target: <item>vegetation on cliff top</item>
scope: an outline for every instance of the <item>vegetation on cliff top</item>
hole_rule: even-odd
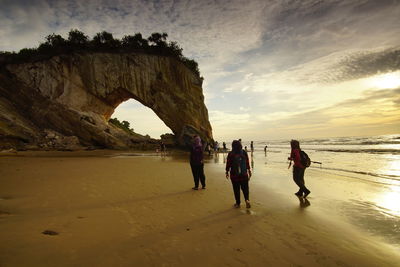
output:
[[[45,39],[45,42],[41,43],[37,48],[27,48],[21,49],[18,53],[12,52],[0,52],[0,61],[6,63],[15,63],[40,60],[57,55],[83,51],[94,52],[139,52],[156,55],[169,56],[175,57],[200,77],[200,74],[197,62],[191,59],[186,58],[182,53],[183,49],[175,42],[167,42],[168,33],[153,33],[145,40],[139,32],[133,35],[125,35],[121,40],[114,38],[112,34],[105,31],[98,33],[91,39],[82,32],[76,29],[72,29],[68,34],[68,38],[64,39],[61,35],[55,34],[48,35]]]
[[[148,139],[152,138],[147,134],[144,136],[135,132],[134,133],[134,129],[130,127],[130,123],[127,121],[123,120],[122,122],[117,118],[110,118],[108,122],[117,127],[121,129],[130,135],[138,137],[137,136],[143,137],[147,139]]]
[[[109,123],[111,123],[117,127],[123,130],[129,134],[133,134],[134,133],[134,129],[132,128],[130,128],[130,123],[127,121],[120,121],[116,118],[111,118],[110,120],[109,118]]]

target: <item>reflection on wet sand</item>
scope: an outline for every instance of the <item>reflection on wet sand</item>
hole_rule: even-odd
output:
[[[254,158],[253,160],[254,156],[253,151],[251,153],[251,169],[254,170]]]
[[[352,200],[342,203],[342,207],[344,212],[348,217],[352,221],[374,235],[380,236],[395,244],[400,244],[400,217],[392,214],[390,210],[377,205],[375,203],[367,201]]]
[[[384,208],[387,212],[388,213],[395,216],[400,216],[400,188],[396,187],[397,186],[392,186],[390,191],[386,192],[383,194],[378,198],[377,203]]]
[[[300,208],[302,209],[306,208],[311,205],[311,204],[307,198],[305,198],[297,196],[299,200],[300,204]]]

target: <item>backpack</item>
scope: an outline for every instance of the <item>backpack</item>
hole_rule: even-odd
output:
[[[300,161],[302,165],[306,168],[310,166],[311,165],[311,161],[309,157],[305,152],[301,150],[300,153]]]
[[[237,175],[247,175],[247,163],[246,165],[247,154],[246,152],[242,150],[240,153],[241,154],[233,154],[233,159],[231,167],[232,171],[232,174]]]

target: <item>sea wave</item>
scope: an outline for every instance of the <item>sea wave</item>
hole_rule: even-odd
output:
[[[385,135],[381,136],[359,137],[346,137],[324,138],[311,138],[307,139],[299,140],[302,145],[313,145],[336,146],[340,146],[357,145],[361,146],[378,145],[400,145],[400,135]],[[284,145],[289,144],[290,140],[272,140],[268,142],[264,141],[262,142],[258,142],[259,144]]]
[[[329,149],[322,148],[318,149],[314,149],[317,151],[329,152],[346,153],[359,153],[378,154],[383,154],[400,155],[400,150],[398,149]]]
[[[396,181],[400,181],[400,176],[397,175],[381,174],[369,172],[360,171],[350,170],[338,168],[322,167],[321,169],[337,171],[349,173],[361,174],[362,175],[371,176],[385,179],[390,180]]]

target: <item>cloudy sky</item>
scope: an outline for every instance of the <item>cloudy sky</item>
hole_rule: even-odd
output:
[[[240,137],[245,140],[263,140],[285,138],[348,136],[400,133],[400,0],[394,0],[152,0],[84,0],[61,1],[51,0],[0,0],[0,50],[15,51],[25,47],[35,47],[48,35],[54,32],[65,36],[73,28],[79,29],[92,37],[95,33],[105,30],[120,38],[125,35],[140,32],[147,37],[153,32],[167,32],[171,41],[177,41],[184,50],[184,55],[198,62],[204,81],[203,88],[215,139],[220,140],[229,140]],[[114,116],[130,122],[136,132],[157,137],[162,133],[170,131],[151,110],[132,100],[120,105]]]

